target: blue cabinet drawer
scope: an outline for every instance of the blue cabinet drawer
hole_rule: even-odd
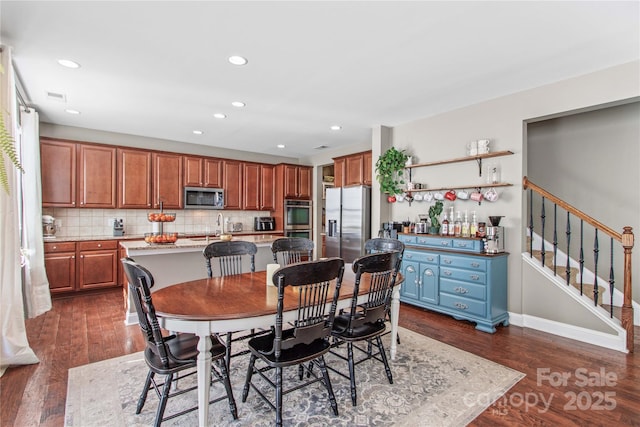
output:
[[[416,242],[417,236],[408,235],[400,234],[397,239],[406,244],[415,244]]]
[[[460,239],[453,239],[453,248],[457,250],[475,252],[479,253],[483,252],[484,248],[484,244],[482,240]]]
[[[486,303],[480,301],[453,295],[442,292],[440,294],[440,305],[459,312],[472,315],[485,317],[486,312]]]
[[[438,264],[439,260],[439,255],[422,251],[417,251],[405,250],[403,257],[403,260],[419,262],[434,264]]]
[[[474,271],[463,269],[451,268],[447,266],[441,265],[440,271],[440,275],[442,278],[446,278],[459,280],[472,283],[482,284],[486,284],[486,273],[479,271]]]
[[[435,237],[437,236],[431,237],[421,236],[417,238],[417,244],[422,245],[428,246],[436,248],[447,248],[451,249],[453,246],[452,239],[444,236],[440,237]]]
[[[467,297],[485,301],[487,297],[487,287],[482,284],[477,284],[441,278],[440,281],[440,291],[454,295]]]
[[[440,256],[440,265],[447,267],[455,267],[479,271],[486,271],[487,267],[486,260],[479,257],[463,256],[458,256],[452,255],[444,254]]]

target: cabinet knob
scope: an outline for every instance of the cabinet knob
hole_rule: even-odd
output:
[[[80,258],[83,259],[84,257],[84,255],[81,255]]]
[[[97,245],[99,248],[103,246],[100,244]]]
[[[464,294],[468,293],[468,290],[466,288],[462,287],[457,287],[453,290],[457,293]]]
[[[84,205],[84,202],[82,201],[79,203],[82,205]]]
[[[457,303],[453,304],[458,308],[464,310],[468,309],[468,306],[465,304],[457,302]]]
[[[53,246],[53,250],[57,250],[57,246]]]
[[[450,264],[453,262],[449,259],[445,259],[442,261],[446,264]]]
[[[447,276],[451,276],[452,274],[452,272],[447,270],[445,270],[444,269],[443,274]]]
[[[470,277],[471,279],[476,281],[479,280],[479,276],[477,275],[471,275]]]
[[[71,256],[71,259],[75,259],[75,256]]]
[[[472,262],[474,263],[471,263],[471,266],[475,268],[477,268],[481,265],[480,264],[476,262]]]
[[[434,275],[432,271],[430,270],[426,270],[425,273],[426,276],[432,276]]]

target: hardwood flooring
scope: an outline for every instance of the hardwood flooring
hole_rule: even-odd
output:
[[[402,304],[399,325],[525,373],[525,377],[469,425],[476,426],[548,426],[573,425],[640,426],[640,340],[636,338],[635,353],[625,354],[516,326],[500,327],[494,335],[474,330],[474,324]],[[29,342],[40,360],[39,364],[10,368],[0,380],[0,426],[63,426],[67,383],[67,369],[143,350],[144,345],[138,325],[125,326],[123,321],[122,294],[118,289],[104,293],[53,300],[53,310],[26,322]],[[466,401],[470,402],[483,396],[465,396]]]

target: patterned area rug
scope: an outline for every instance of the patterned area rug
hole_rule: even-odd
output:
[[[330,371],[330,377],[338,404],[339,416],[333,416],[324,387],[319,382],[284,396],[283,415],[286,426],[465,426],[525,376],[519,372],[400,327],[401,342],[396,359],[391,362],[394,384],[388,383],[382,363],[374,360],[363,363],[356,367],[357,378],[358,406],[352,407],[348,380]],[[147,426],[153,424],[158,401],[154,393],[150,393],[141,414],[135,415],[136,404],[148,371],[141,352],[74,368],[69,370],[65,420],[65,426]],[[226,400],[210,405],[209,426],[272,426],[275,422],[275,412],[251,389],[246,403],[241,402],[242,389],[249,356],[232,359],[232,385],[238,409],[239,420],[233,421]],[[195,391],[168,400],[166,414],[195,405],[197,398]],[[197,411],[163,423],[163,425],[194,426],[198,424]],[[297,368],[289,368],[285,373],[285,386],[297,382]],[[346,362],[327,354],[327,363],[347,372]],[[212,388],[211,397],[218,396],[222,388],[217,385]],[[383,337],[388,350],[390,335]],[[179,384],[184,387],[188,379]],[[268,393],[273,389],[265,387]]]

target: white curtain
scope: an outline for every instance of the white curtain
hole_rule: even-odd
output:
[[[27,318],[33,318],[51,309],[51,299],[48,280],[46,274],[44,260],[44,247],[42,231],[42,210],[39,135],[39,114],[32,108],[21,110],[20,130],[21,162],[25,172],[21,175],[22,179],[22,246],[25,265],[24,282],[24,298]]]
[[[4,160],[8,170],[8,179],[10,195],[0,188],[0,325],[1,329],[0,344],[0,377],[10,365],[38,363],[38,359],[28,343],[25,327],[21,271],[21,267],[18,196],[19,181],[9,159],[5,156]],[[0,58],[4,73],[0,75],[0,114],[3,114],[4,122],[9,132],[14,134],[15,112],[15,86],[10,56],[10,50],[4,46],[0,46]]]

